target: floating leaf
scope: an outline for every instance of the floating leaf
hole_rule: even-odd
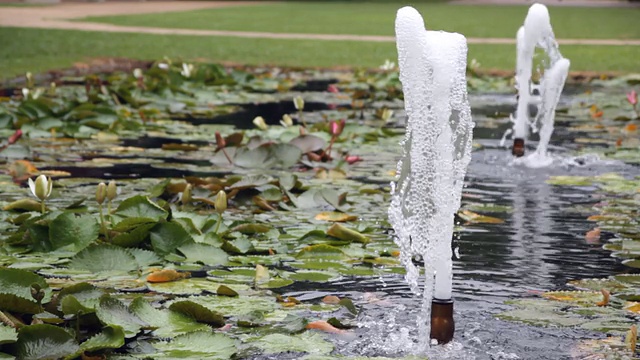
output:
[[[103,325],[108,326],[114,325],[122,327],[127,338],[133,337],[144,327],[149,325],[132,312],[119,300],[110,296],[106,295],[101,298],[98,306],[96,309],[96,314]]]
[[[125,342],[125,335],[123,329],[118,326],[108,326],[103,328],[101,332],[93,336],[81,344],[78,352],[71,357],[78,357],[84,352],[92,352],[105,349],[116,349],[122,347]]]
[[[4,310],[21,313],[34,314],[41,312],[42,310],[38,303],[32,294],[32,287],[35,286],[40,289],[42,296],[42,303],[50,302],[52,292],[45,280],[41,277],[29,271],[17,269],[0,268],[0,310]]]
[[[473,212],[469,210],[462,210],[458,212],[458,216],[464,220],[470,223],[475,224],[481,223],[488,224],[499,224],[504,223],[504,220],[497,218],[479,214]]]
[[[166,255],[177,249],[177,248],[193,241],[192,237],[188,233],[182,226],[177,223],[172,222],[158,223],[150,232],[151,244],[155,252],[161,255]]]
[[[187,244],[177,248],[186,258],[186,262],[199,262],[206,265],[213,266],[226,265],[228,262],[228,256],[226,252],[217,247],[205,244],[195,243]]]
[[[225,285],[220,285],[216,291],[217,295],[232,297],[237,297],[238,295],[238,293],[234,290]]]
[[[88,283],[79,283],[67,287],[60,291],[57,298],[60,299],[60,308],[65,315],[75,315],[79,313],[86,314],[92,313],[95,311],[95,307],[99,304],[100,298],[104,294],[104,290],[98,288]]]
[[[253,343],[267,354],[274,354],[286,352],[296,352],[323,355],[326,355],[333,351],[333,344],[325,340],[320,334],[316,333],[304,332],[304,333],[297,335],[271,334],[257,339]]]
[[[150,283],[163,283],[181,280],[189,277],[191,275],[187,272],[179,272],[173,269],[164,269],[160,270],[154,271],[147,276],[146,280]]]
[[[137,218],[150,219],[153,221],[157,221],[167,218],[168,214],[165,210],[153,202],[146,196],[138,195],[124,200],[118,207],[115,213],[117,215],[128,218]]]
[[[170,338],[187,333],[197,331],[208,331],[211,329],[207,325],[198,323],[193,319],[183,314],[165,309],[157,309],[152,306],[143,297],[138,297],[134,299],[128,309],[155,330],[152,332],[157,336],[163,338]]]
[[[172,358],[215,359],[229,359],[236,353],[237,349],[236,341],[223,334],[199,331],[181,335],[176,337],[169,342],[160,342],[153,345],[162,353],[154,354],[152,358]]]
[[[19,359],[54,359],[66,357],[77,352],[79,347],[73,336],[63,329],[54,325],[44,324],[25,326],[20,329],[18,333],[18,340],[15,346],[16,350],[15,356]]]
[[[66,247],[73,251],[79,251],[85,248],[94,241],[98,239],[100,226],[94,216],[86,215],[77,216],[72,213],[63,213],[49,223],[49,236],[53,249],[58,249]]]
[[[94,273],[105,272],[118,272],[125,273],[139,269],[135,258],[128,250],[112,245],[101,244],[88,247],[77,254],[71,259],[69,266],[70,269],[90,271]]]
[[[314,219],[322,221],[339,222],[345,222],[357,220],[358,218],[357,216],[349,215],[345,213],[332,211],[328,211],[326,212],[322,212],[316,215]]]
[[[309,329],[321,330],[322,331],[335,334],[343,334],[347,332],[344,330],[339,329],[335,327],[326,321],[320,320],[307,324],[306,328]]]
[[[581,305],[594,305],[599,302],[603,300],[602,294],[598,291],[599,292],[591,291],[557,291],[553,292],[547,292],[541,295],[543,297],[552,300],[575,303]]]
[[[21,199],[12,202],[3,207],[3,210],[8,211],[12,210],[16,210],[34,212],[41,212],[41,203],[33,199]]]
[[[232,232],[236,231],[244,234],[248,234],[265,233],[272,229],[271,227],[263,224],[251,223],[253,224],[241,224],[229,230],[231,232]]]
[[[339,248],[330,245],[324,244],[314,245],[308,246],[304,248],[298,253],[296,257],[301,258],[316,258],[337,259],[341,259],[348,258],[344,251]]]
[[[5,344],[16,342],[18,338],[18,335],[15,329],[11,327],[0,324],[0,345]]]
[[[352,242],[356,242],[366,244],[370,242],[370,238],[354,230],[345,227],[340,224],[334,223],[327,231],[327,235],[329,235],[339,239]]]
[[[199,322],[204,323],[211,325],[215,327],[221,327],[225,325],[224,319],[222,315],[203,306],[199,304],[188,300],[173,302],[169,307],[169,309],[188,316]]]
[[[148,287],[150,291],[167,294],[183,295],[198,294],[205,292],[216,293],[219,284],[209,280],[200,278],[190,278],[175,282],[155,283],[148,283]]]

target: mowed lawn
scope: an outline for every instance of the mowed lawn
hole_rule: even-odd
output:
[[[11,78],[29,71],[36,73],[48,70],[69,67],[78,62],[87,62],[94,58],[117,57],[150,60],[161,59],[165,56],[178,59],[229,62],[253,65],[266,65],[332,67],[336,66],[377,67],[387,59],[394,60],[397,56],[394,42],[292,40],[237,38],[229,37],[108,33],[42,29],[0,28],[0,79]],[[137,15],[90,19],[125,25],[272,32],[345,34],[393,35],[393,23],[398,3],[312,2],[287,2],[289,3],[149,15]],[[415,6],[424,14],[428,28],[462,32],[467,36],[480,37],[512,37],[524,19],[528,7],[518,6],[457,6],[440,3],[419,3]],[[640,38],[640,26],[633,20],[640,19],[640,9],[564,8],[550,8],[553,25],[558,38]],[[571,71],[599,71],[640,72],[640,46],[561,46],[562,54],[571,60]],[[477,59],[483,69],[497,69],[510,70],[515,67],[515,45],[488,45],[470,44],[469,59]]]
[[[174,28],[299,33],[378,35],[393,35],[395,14],[400,5],[396,3],[340,2],[289,2],[246,7],[242,6],[161,14],[146,14],[87,18],[82,21],[100,22],[121,25]],[[423,15],[428,29],[458,32],[468,37],[513,37],[523,22],[529,6],[461,5],[452,5],[445,3],[418,3],[414,5]],[[603,8],[549,7],[553,27],[557,38],[640,39],[640,8]]]

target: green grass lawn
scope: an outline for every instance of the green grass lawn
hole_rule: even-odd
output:
[[[323,2],[290,2],[286,3],[246,7],[235,7],[162,14],[150,14],[102,17],[91,17],[84,20],[122,25],[196,29],[309,33],[388,35],[393,35],[395,14],[400,5],[399,3]],[[442,3],[419,3],[414,6],[423,14],[428,29],[434,29],[459,32],[469,37],[515,37],[516,32],[523,22],[527,11],[527,6],[450,5]],[[637,22],[640,17],[640,8],[596,8],[550,7],[551,20],[557,38],[617,38],[621,39],[640,38],[640,27]]]
[[[166,56],[185,59],[205,59],[213,61],[230,61],[253,65],[266,64],[327,67],[344,65],[363,67],[374,67],[383,63],[385,59],[396,59],[395,43],[383,43],[334,41],[311,41],[190,36],[110,33],[13,28],[0,28],[0,38],[8,39],[0,49],[0,78],[6,79],[30,71],[36,73],[52,69],[68,67],[77,62],[98,57],[120,57],[155,60]],[[637,61],[640,57],[640,47],[576,46],[562,46],[563,54],[572,61],[571,70],[584,70],[638,72],[640,68]],[[476,58],[484,68],[514,69],[515,45],[470,45],[469,58]]]

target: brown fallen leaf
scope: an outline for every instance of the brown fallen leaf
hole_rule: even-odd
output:
[[[596,302],[596,305],[599,306],[604,306],[608,305],[610,298],[610,293],[609,291],[605,289],[601,289],[601,292],[603,296],[603,300],[599,302]]]
[[[340,302],[340,298],[336,296],[332,295],[326,295],[322,300],[323,303],[328,304],[339,304]]]
[[[599,227],[596,227],[586,233],[585,238],[586,242],[590,244],[598,244],[600,241],[601,231]]]
[[[319,330],[330,333],[339,334],[343,334],[347,333],[347,331],[339,329],[335,327],[327,322],[323,320],[318,320],[307,324],[306,329],[314,329]]]
[[[175,281],[183,279],[190,277],[190,272],[179,272],[173,269],[163,269],[161,270],[155,271],[149,274],[146,279],[148,282],[155,283],[159,283]]]

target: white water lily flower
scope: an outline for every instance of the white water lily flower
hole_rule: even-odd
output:
[[[296,96],[293,100],[295,109],[299,111],[302,111],[304,108],[304,99],[300,96]]]
[[[137,68],[133,70],[133,76],[136,78],[141,78],[143,75],[143,73],[141,69],[139,68]]]
[[[194,68],[195,67],[191,64],[184,63],[182,64],[182,68],[181,75],[182,75],[187,78],[189,78],[191,75]]]
[[[386,59],[384,64],[380,66],[381,71],[382,70],[389,71],[395,69],[395,62],[389,61],[391,60]]]
[[[268,128],[268,126],[265,121],[263,117],[259,116],[255,118],[254,117],[253,123],[255,126],[262,130],[267,130]]]
[[[35,183],[30,177],[28,180],[29,187],[33,195],[40,200],[44,200],[50,196],[52,191],[52,179],[45,176],[46,175],[41,175],[36,178]]]
[[[22,94],[25,99],[29,97],[28,96],[30,92],[28,88],[22,88]]]
[[[167,70],[169,69],[169,65],[165,63],[160,63],[158,64],[158,68],[159,68],[163,70]]]
[[[280,122],[280,124],[284,127],[289,127],[293,125],[293,121],[291,117],[287,114],[285,114]]]

